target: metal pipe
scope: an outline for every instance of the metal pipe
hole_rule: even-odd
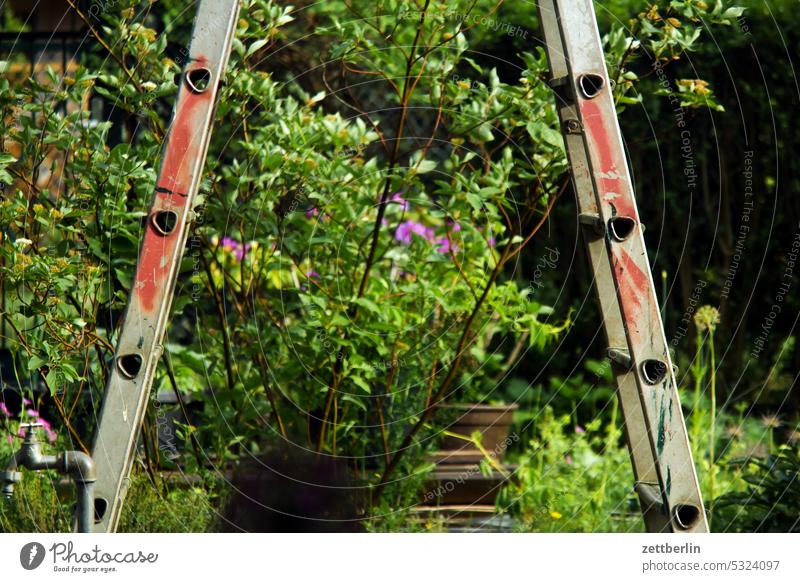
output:
[[[94,489],[95,485],[94,481],[89,482],[83,481],[75,481],[76,488],[77,506],[76,510],[77,516],[77,529],[78,533],[91,533],[94,522]]]
[[[71,478],[76,485],[77,509],[77,533],[91,533],[94,519],[94,486],[96,475],[93,459],[88,455],[79,451],[64,451],[55,456],[42,454],[41,446],[35,437],[33,429],[42,425],[35,423],[21,425],[26,434],[22,446],[11,458],[2,474],[3,488],[3,495],[9,498],[13,495],[15,485],[21,478],[20,468],[36,471],[53,469]]]

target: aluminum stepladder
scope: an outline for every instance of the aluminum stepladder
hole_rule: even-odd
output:
[[[640,502],[647,532],[708,532],[708,525],[684,422],[673,367],[658,306],[633,189],[625,154],[592,0],[538,0],[538,8],[561,125],[580,214],[579,219],[592,268],[611,360]]]
[[[220,81],[224,74],[238,20],[240,0],[199,0],[189,51],[162,154],[153,201],[148,215],[136,269],[136,273],[105,392],[92,453],[97,469],[95,532],[112,532],[116,530],[127,489],[138,438],[159,357],[180,264],[185,248],[195,199],[202,177]]]

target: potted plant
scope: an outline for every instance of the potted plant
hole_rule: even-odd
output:
[[[520,438],[511,429],[518,403],[503,401],[500,388],[503,380],[517,363],[517,359],[531,343],[529,332],[520,331],[518,321],[503,316],[502,310],[498,310],[491,318],[481,334],[476,335],[459,387],[450,401],[437,404],[437,417],[441,431],[438,449],[428,457],[436,465],[428,480],[424,498],[424,505],[434,505],[441,509],[450,507],[461,513],[468,506],[470,513],[492,510],[500,485],[513,474],[513,467],[503,464],[508,447]],[[516,337],[516,342],[509,355],[500,354],[493,348],[500,337]],[[547,328],[539,331],[555,335],[561,328]]]

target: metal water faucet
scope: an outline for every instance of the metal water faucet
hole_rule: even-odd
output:
[[[92,457],[80,451],[66,451],[54,456],[42,454],[41,445],[36,437],[34,429],[43,426],[41,423],[26,423],[19,426],[24,431],[24,438],[21,448],[13,455],[0,475],[3,485],[3,495],[9,499],[13,494],[15,485],[21,480],[20,468],[36,471],[53,469],[71,478],[76,485],[77,507],[77,533],[88,533],[92,531],[94,516],[94,484],[96,480],[95,466]]]

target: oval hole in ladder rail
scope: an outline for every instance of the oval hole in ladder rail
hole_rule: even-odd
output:
[[[635,229],[636,221],[630,217],[620,216],[615,216],[608,220],[610,234],[615,241],[622,242],[631,236]]]
[[[586,99],[592,99],[598,96],[605,86],[605,80],[601,75],[590,73],[584,74],[579,77],[578,82],[581,92]]]
[[[689,529],[695,525],[700,515],[699,509],[695,505],[679,504],[673,508],[673,518],[677,526],[681,529]]]
[[[198,67],[188,71],[186,75],[186,81],[192,91],[196,93],[202,93],[209,89],[212,73],[209,69],[202,67]]]
[[[108,507],[108,501],[104,498],[99,497],[94,499],[94,523],[101,523],[104,516]]]
[[[646,382],[651,385],[655,385],[661,382],[665,378],[667,371],[667,365],[662,361],[654,359],[647,359],[642,363],[641,368],[642,374]]]
[[[122,375],[129,379],[135,378],[138,374],[141,368],[143,360],[139,354],[127,354],[117,358],[117,366]]]
[[[158,211],[152,215],[151,221],[156,231],[160,234],[165,236],[171,234],[178,222],[178,215],[173,211],[169,210],[167,211]]]

